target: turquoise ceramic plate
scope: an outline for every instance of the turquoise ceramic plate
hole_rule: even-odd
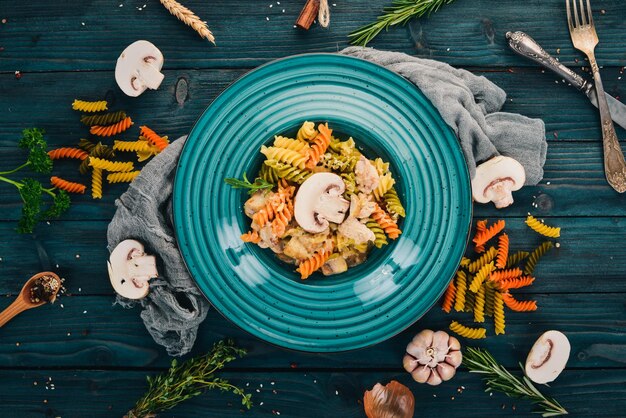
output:
[[[392,72],[366,61],[334,54],[309,54],[274,61],[247,74],[229,87],[208,107],[191,131],[179,162],[174,191],[174,221],[179,245],[190,272],[211,303],[226,317],[245,330],[267,341],[288,348],[317,352],[343,351],[371,345],[389,338],[415,322],[438,300],[454,273],[464,251],[471,218],[471,194],[466,164],[455,136],[429,101],[409,82]],[[365,263],[335,277],[313,276],[302,282],[293,267],[278,261],[271,252],[243,242],[238,237],[249,229],[250,221],[243,215],[242,206],[247,197],[246,192],[226,186],[223,179],[256,172],[262,160],[259,149],[277,134],[295,132],[304,120],[327,121],[341,139],[352,135],[369,158],[380,156],[390,163],[407,215],[400,225],[403,230],[401,237],[382,249],[374,249]]]

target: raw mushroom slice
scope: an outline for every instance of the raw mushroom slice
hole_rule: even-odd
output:
[[[565,335],[559,331],[550,330],[540,336],[531,349],[527,358],[525,366],[525,375],[534,382],[541,384],[549,383],[555,380],[564,369],[569,358],[571,347],[569,341]]]
[[[475,176],[471,183],[473,197],[476,202],[483,203],[493,201],[497,208],[503,208],[513,204],[512,192],[520,189],[524,184],[526,178],[524,167],[516,160],[512,158],[503,156],[497,156],[481,164],[477,167]]]
[[[146,255],[144,251],[144,247],[140,242],[133,240],[125,240],[118,244],[113,251],[107,264],[111,283],[117,294],[129,299],[140,299],[145,297],[149,291],[149,280],[158,277],[155,257]]]
[[[121,90],[127,95],[132,97],[136,97],[143,93],[148,88],[154,90],[160,86],[165,76],[160,72],[162,68],[164,60],[163,56],[159,49],[153,44],[144,40],[139,40],[129,45],[121,54],[117,61],[115,72],[116,81]]]
[[[312,175],[305,181],[301,185],[295,197],[294,208],[294,216],[297,223],[301,227],[306,231],[312,233],[319,233],[328,229],[330,222],[341,224],[344,220],[351,203],[342,197],[345,190],[345,184],[339,175],[331,173],[317,173]]]

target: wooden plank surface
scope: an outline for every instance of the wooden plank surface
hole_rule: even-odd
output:
[[[74,296],[61,298],[57,304],[22,314],[3,329],[0,344],[0,368],[31,368],[49,364],[65,368],[166,367],[170,361],[162,348],[155,345],[145,329],[138,315],[138,310],[128,310],[112,305],[114,298],[101,296]],[[524,360],[536,338],[544,331],[556,328],[566,333],[572,345],[568,368],[626,368],[626,335],[623,331],[623,320],[626,314],[625,293],[583,295],[563,293],[549,294],[520,295],[520,299],[536,299],[540,310],[530,313],[506,312],[506,335],[494,337],[491,320],[487,318],[488,339],[480,341],[461,340],[463,345],[486,347],[506,365],[515,368],[520,360]],[[437,303],[420,321],[390,340],[359,351],[335,354],[311,354],[285,350],[263,342],[241,330],[212,310],[201,327],[193,354],[205,353],[216,340],[230,336],[236,339],[238,344],[249,350],[249,355],[233,365],[238,369],[282,369],[296,367],[303,369],[396,369],[401,366],[401,359],[406,346],[413,336],[422,329],[446,329],[453,318],[470,326],[472,322],[470,314],[458,313],[444,314]],[[0,307],[8,304],[10,299],[2,298]]]
[[[162,418],[207,416],[213,418],[258,417],[321,418],[364,418],[361,402],[363,392],[379,381],[385,383],[393,379],[409,386],[415,396],[417,416],[436,416],[472,418],[523,416],[533,416],[527,403],[495,393],[491,396],[485,392],[479,376],[459,371],[454,380],[435,387],[420,385],[410,380],[410,376],[397,370],[342,373],[338,372],[303,372],[297,371],[229,373],[223,375],[232,382],[241,385],[253,394],[254,407],[248,411],[241,410],[238,399],[229,394],[207,393],[195,398],[176,408],[158,415]],[[76,418],[121,417],[145,390],[145,376],[153,371],[127,371],[123,373],[93,370],[79,371],[25,370],[21,371],[3,371],[0,375],[0,386],[12,388],[7,392],[0,392],[0,402],[6,410],[14,412],[16,417],[27,418],[42,416]],[[551,388],[541,389],[554,397],[575,417],[622,417],[626,396],[622,388],[626,382],[626,376],[596,369],[565,372]],[[54,384],[55,390],[45,389],[50,383]]]
[[[217,48],[200,38],[190,29],[186,30],[157,3],[126,0],[113,1],[98,0],[87,3],[77,3],[70,7],[64,2],[25,2],[19,2],[2,11],[2,18],[7,18],[6,24],[0,24],[1,44],[5,49],[0,54],[0,71],[91,70],[111,70],[121,51],[133,40],[146,38],[163,50],[168,68],[219,68],[252,67],[279,57],[306,52],[334,52],[347,46],[347,33],[374,20],[382,8],[390,2],[383,0],[363,0],[337,1],[332,9],[331,27],[325,30],[315,26],[309,33],[296,30],[293,25],[303,3],[286,1],[269,9],[270,2],[221,0],[209,2],[195,0],[184,3],[208,22],[217,39]],[[503,35],[510,30],[526,30],[550,52],[558,55],[563,63],[582,66],[583,57],[572,49],[567,31],[564,0],[536,0],[512,2],[458,0],[430,17],[384,33],[371,46],[411,53],[460,65],[506,66],[531,64],[509,51]],[[622,35],[626,27],[620,2],[608,0],[594,0],[594,16],[602,42],[596,52],[601,65],[626,65]]]

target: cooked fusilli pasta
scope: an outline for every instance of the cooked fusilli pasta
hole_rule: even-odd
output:
[[[59,189],[64,190],[70,193],[84,194],[86,186],[80,183],[72,182],[68,181],[56,176],[52,176],[50,180],[51,184],[55,187]]]
[[[104,126],[117,123],[126,118],[127,114],[123,111],[117,111],[115,112],[107,113],[103,114],[89,115],[85,115],[81,116],[80,120],[83,124],[88,126],[99,125]]]
[[[560,237],[560,233],[561,227],[555,227],[549,226],[540,221],[532,216],[533,215],[528,215],[526,220],[526,224],[533,230],[543,236],[551,238],[556,238]]]
[[[305,121],[299,129],[297,133],[296,139],[303,141],[312,140],[318,133],[313,122]]]
[[[261,146],[261,152],[268,158],[266,159],[284,163],[303,170],[305,166],[307,159],[307,157],[296,151],[291,150],[282,148],[275,147],[271,147]]]
[[[275,172],[278,177],[283,178],[289,181],[300,184],[310,177],[312,173],[306,170],[295,167],[290,164],[286,163],[282,163],[275,160],[269,159],[264,162],[264,165],[271,169]]]
[[[277,184],[281,177],[277,171],[273,168],[264,163],[261,166],[258,177],[264,180],[269,183]],[[292,181],[294,180],[288,179]]]
[[[241,235],[241,237],[242,241],[252,243],[258,244],[261,240],[261,239],[257,231],[250,231],[246,233]]]
[[[390,172],[388,172],[379,178],[378,187],[373,191],[374,195],[377,200],[381,200],[385,193],[386,193],[394,186],[395,182]]]
[[[132,162],[115,162],[95,157],[89,157],[89,165],[95,168],[99,168],[111,172],[129,172],[134,170],[134,166]]]
[[[308,143],[304,141],[290,138],[282,136],[275,136],[273,144],[274,147],[289,149],[300,153],[305,155],[310,147]]]
[[[393,186],[384,194],[383,199],[387,210],[392,216],[399,217],[405,217],[406,215],[405,210],[400,200],[396,190]]]
[[[298,272],[301,274],[301,279],[307,279],[312,274],[320,268],[329,258],[333,251],[332,241],[329,241],[327,245],[307,259],[301,262],[296,270]]]
[[[117,172],[111,173],[107,175],[107,180],[109,184],[125,182],[129,183],[133,181],[139,174],[140,170],[125,172]]]
[[[108,105],[106,101],[86,101],[75,99],[72,105],[73,110],[81,111],[90,113],[103,111],[108,109]]]
[[[102,175],[103,173],[101,169],[95,168],[92,172],[92,179],[91,183],[92,191],[92,199],[102,199]]]
[[[318,133],[312,141],[311,140],[312,144],[307,151],[308,160],[307,158],[306,163],[306,168],[311,169],[317,165],[321,157],[326,151],[330,143],[332,131],[328,126],[328,124],[318,124]]]
[[[115,124],[105,126],[95,125],[90,128],[90,133],[97,136],[108,137],[118,134],[127,130],[133,123],[130,117],[126,117],[126,118]]]
[[[486,338],[486,328],[471,328],[463,325],[456,321],[452,321],[449,327],[451,331],[455,332],[459,335],[469,339],[481,339]]]
[[[49,151],[48,154],[51,159],[54,160],[67,158],[68,159],[77,159],[82,160],[86,159],[89,155],[88,153],[80,149],[68,147],[64,147]]]
[[[398,226],[384,210],[376,203],[375,209],[371,216],[380,226],[385,232],[389,238],[393,240],[398,238],[402,231],[398,227]]]
[[[366,221],[366,226],[373,232],[375,237],[374,244],[375,248],[381,248],[388,243],[387,237],[384,231],[378,223],[374,219],[370,218]]]

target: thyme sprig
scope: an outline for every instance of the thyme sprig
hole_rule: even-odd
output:
[[[383,30],[387,30],[390,26],[405,25],[409,20],[436,12],[442,5],[446,5],[451,3],[455,0],[394,0],[392,5],[383,9],[383,14],[377,17],[376,21],[364,26],[349,34],[350,43],[354,45],[365,46]]]
[[[249,181],[245,172],[243,175],[243,180],[235,178],[226,178],[224,181],[229,185],[234,188],[245,188],[250,189],[247,193],[252,194],[259,190],[271,190],[275,185],[261,178],[256,178],[253,183]]]
[[[545,417],[551,417],[569,414],[554,398],[547,397],[540,392],[526,376],[521,379],[511,374],[507,369],[500,365],[488,351],[477,348],[468,347],[463,354],[462,364],[466,367],[473,373],[485,374],[484,380],[487,388],[486,392],[495,391],[502,392],[510,397],[521,398],[528,400],[537,405],[539,409],[534,413],[538,413]]]
[[[153,377],[147,376],[148,389],[144,395],[139,399],[133,409],[127,413],[126,418],[141,418],[154,417],[156,413],[172,408],[182,402],[199,395],[205,390],[217,389],[223,392],[231,392],[240,396],[242,405],[249,409],[252,405],[250,394],[246,394],[244,390],[215,375],[217,371],[221,370],[226,364],[246,354],[246,350],[235,347],[232,340],[223,340],[216,343],[208,354],[193,358],[180,364],[174,359],[169,370],[159,375]]]

